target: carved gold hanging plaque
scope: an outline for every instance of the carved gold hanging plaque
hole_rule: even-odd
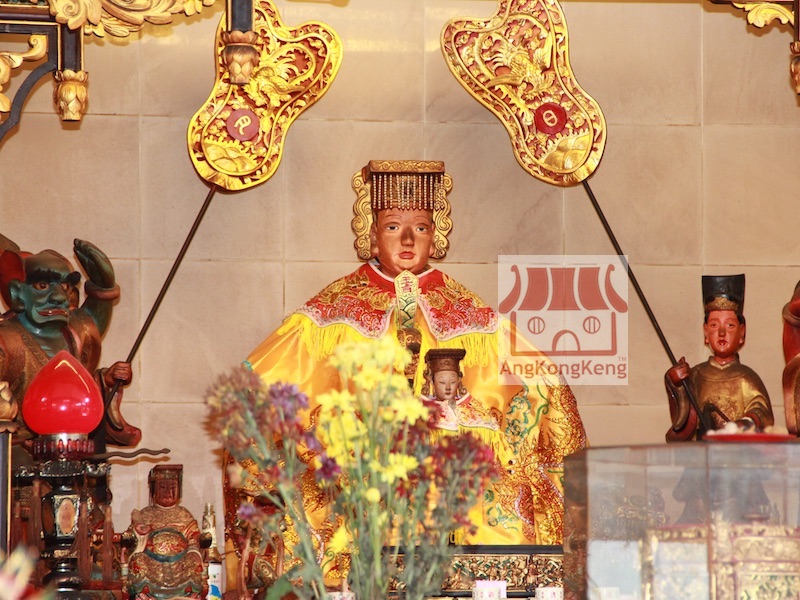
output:
[[[307,22],[293,29],[283,25],[274,5],[267,0],[254,0],[254,35],[245,41],[256,48],[256,60],[248,81],[242,85],[231,84],[229,62],[224,55],[227,41],[224,30],[224,15],[217,36],[217,77],[213,90],[206,103],[191,119],[188,131],[188,142],[191,159],[198,173],[206,180],[229,190],[242,190],[262,183],[274,174],[280,161],[287,129],[300,114],[324,95],[338,71],[342,56],[342,44],[336,33],[325,25],[317,22]]]
[[[561,186],[573,185],[588,177],[598,165],[605,145],[605,121],[598,103],[579,87],[569,63],[567,26],[557,0],[500,0],[497,13],[489,20],[458,18],[447,23],[441,34],[441,45],[450,70],[467,90],[502,121],[511,137],[515,155],[522,167],[536,178]]]

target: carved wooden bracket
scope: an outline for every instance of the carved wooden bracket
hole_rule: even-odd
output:
[[[715,4],[726,4],[745,11],[748,24],[762,29],[776,20],[784,24],[791,24],[794,32],[794,38],[790,45],[791,55],[790,68],[796,93],[800,95],[800,25],[795,17],[800,6],[800,0],[768,1],[742,2],[736,2],[732,0],[710,0]]]
[[[83,68],[83,35],[126,37],[142,29],[145,23],[159,25],[171,23],[175,14],[191,16],[214,4],[215,0],[0,0],[0,43],[11,44],[15,40],[27,40],[30,49],[25,51],[0,49],[0,141],[20,120],[22,106],[35,83],[45,75],[53,73],[55,83],[54,98],[55,110],[63,121],[80,121],[83,115],[88,97],[88,74]],[[32,68],[18,86],[12,100],[7,95],[12,76],[23,72],[22,63],[29,63]],[[252,12],[252,4],[245,2]],[[234,5],[243,0],[232,0]]]

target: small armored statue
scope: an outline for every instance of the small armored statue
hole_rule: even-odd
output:
[[[704,423],[709,423],[712,430],[721,429],[729,422],[734,422],[744,429],[761,430],[774,424],[774,416],[768,394],[762,381],[753,370],[739,362],[739,351],[745,342],[746,326],[743,312],[745,285],[745,275],[728,276],[702,276],[703,303],[705,315],[703,328],[705,344],[714,352],[707,361],[690,368],[683,358],[665,374],[665,383],[670,405],[672,424],[666,435],[667,441],[699,440],[705,432]],[[703,416],[698,415],[687,394],[684,384],[689,387]]]

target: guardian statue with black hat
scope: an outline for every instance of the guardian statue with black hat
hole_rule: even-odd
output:
[[[705,432],[704,422],[710,424],[713,429],[721,429],[729,422],[736,422],[741,428],[761,430],[775,423],[769,396],[761,379],[753,370],[739,362],[739,351],[745,343],[746,326],[743,312],[745,289],[745,276],[740,274],[729,276],[702,276],[702,287],[704,310],[704,341],[713,353],[707,361],[690,368],[683,358],[665,374],[665,383],[670,405],[672,426],[666,433],[666,441],[683,441],[701,439]],[[696,407],[691,401],[685,388],[687,384],[696,401]],[[703,414],[702,418],[697,412],[698,408]]]

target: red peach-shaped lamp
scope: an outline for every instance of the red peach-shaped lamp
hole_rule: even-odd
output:
[[[30,383],[22,404],[22,415],[27,427],[40,436],[34,443],[34,456],[54,455],[75,458],[92,455],[94,445],[88,436],[101,422],[104,412],[104,404],[101,392],[91,375],[75,357],[65,351],[60,351],[43,367]]]

